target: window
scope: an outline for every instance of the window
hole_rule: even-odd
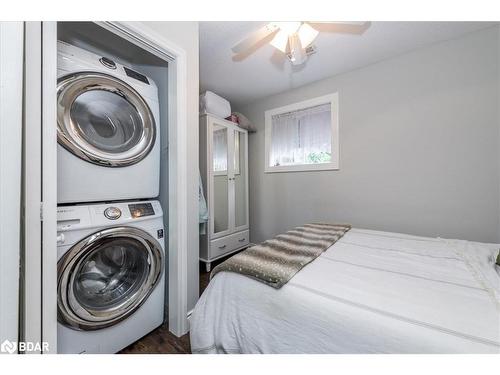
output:
[[[337,93],[266,111],[265,138],[266,161],[265,172],[281,172],[319,170],[329,170],[338,169],[339,163],[338,110],[338,95]]]

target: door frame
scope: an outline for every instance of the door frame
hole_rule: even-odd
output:
[[[31,22],[31,27],[40,28],[43,37],[33,35],[26,41],[32,43],[31,47],[40,49],[38,63],[26,61],[26,69],[30,72],[39,71],[39,75],[32,74],[26,82],[26,92],[34,103],[38,101],[40,116],[36,117],[36,113],[29,110],[31,125],[39,126],[41,130],[38,135],[34,133],[41,147],[39,152],[26,152],[26,165],[33,163],[38,166],[41,160],[41,174],[27,176],[31,179],[29,186],[41,186],[41,191],[36,200],[37,192],[26,199],[27,207],[27,215],[24,221],[32,223],[28,234],[35,233],[39,241],[31,240],[37,246],[28,250],[34,253],[34,257],[26,260],[30,269],[38,269],[42,281],[41,287],[36,285],[36,279],[31,277],[27,278],[25,301],[35,301],[26,307],[24,327],[32,327],[25,335],[33,340],[47,342],[51,353],[57,352],[57,173],[56,92],[57,70],[57,22]],[[166,59],[169,63],[168,76],[169,99],[168,103],[169,159],[169,199],[168,256],[169,278],[168,325],[171,332],[179,337],[188,331],[187,308],[187,209],[188,205],[187,186],[187,102],[188,87],[187,66],[187,51],[139,22],[95,22],[100,26]],[[36,91],[37,83],[39,87],[41,81],[41,90]],[[37,332],[36,326],[42,327]],[[30,142],[36,141],[31,137]]]
[[[24,254],[22,267],[24,275],[22,321],[22,340],[41,344],[42,351],[35,350],[29,353],[57,353],[57,347],[57,206],[57,148],[56,119],[56,97],[57,31],[55,22],[45,22],[31,21],[25,23],[25,33],[24,48],[25,52],[24,75],[24,146],[23,185],[24,235],[22,250]]]

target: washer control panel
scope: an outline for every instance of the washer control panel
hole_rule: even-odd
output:
[[[128,223],[151,219],[162,216],[162,209],[159,201],[137,201],[133,202],[118,202],[102,204],[59,206],[57,209],[57,228],[58,232],[65,232],[66,239],[64,240],[65,244],[73,242],[71,235],[75,230],[104,227],[118,225],[125,225]],[[62,243],[63,237],[57,239]]]
[[[109,207],[104,210],[104,216],[109,219],[112,220],[116,220],[121,217],[122,213],[120,209],[117,207],[112,207]]]
[[[151,216],[155,215],[155,212],[151,203],[137,203],[133,204],[128,205],[132,218],[137,218],[147,216]]]

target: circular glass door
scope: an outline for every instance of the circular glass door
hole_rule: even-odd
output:
[[[164,261],[161,248],[157,241],[147,233],[139,229],[127,227],[116,227],[107,229],[91,235],[73,246],[58,262],[58,317],[60,322],[72,328],[82,330],[95,330],[113,325],[129,316],[142,305],[156,286],[161,275]]]
[[[58,109],[57,113],[58,123],[58,142],[69,151],[84,160],[98,165],[112,167],[120,167],[134,164],[146,157],[154,145],[156,134],[156,128],[153,114],[144,99],[129,85],[123,81],[107,74],[94,72],[80,72],[59,78],[58,87]]]

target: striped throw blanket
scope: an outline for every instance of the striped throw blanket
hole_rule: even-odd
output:
[[[343,236],[351,227],[351,225],[318,223],[312,223],[303,225],[260,244],[253,246],[230,258],[216,267],[211,274],[212,279],[218,272],[235,272],[253,278],[277,289],[281,288],[298,272],[306,265],[311,262]]]

